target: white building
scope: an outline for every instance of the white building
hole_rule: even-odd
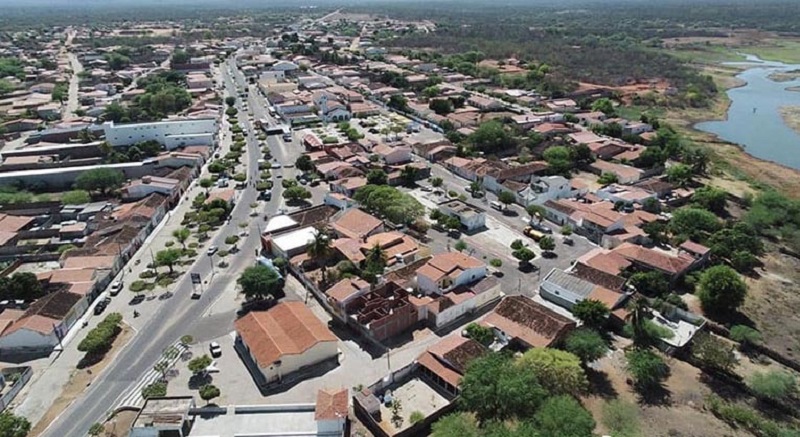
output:
[[[262,386],[281,381],[294,372],[305,370],[327,361],[334,362],[338,359],[338,340],[324,323],[320,321],[302,301],[280,303],[267,311],[251,312],[235,322],[236,336],[236,346],[246,360],[247,365],[258,372],[256,382]]]
[[[458,218],[462,226],[469,232],[480,230],[486,227],[485,223],[486,217],[485,210],[466,203],[458,199],[453,199],[438,204],[440,211],[449,216]]]
[[[419,289],[428,294],[441,294],[456,287],[469,284],[485,277],[487,273],[486,265],[482,261],[459,252],[445,252],[434,256],[424,265],[417,270],[417,282]]]
[[[393,165],[405,163],[411,161],[412,149],[408,146],[397,146],[395,147],[383,144],[381,144],[372,148],[372,152],[378,155],[386,165]]]
[[[113,146],[126,146],[141,142],[154,140],[164,145],[167,150],[189,145],[198,145],[213,146],[218,128],[217,118],[203,118],[201,119],[180,119],[146,123],[137,123],[117,125],[113,122],[107,122],[103,125],[106,141]]]
[[[529,186],[519,193],[520,202],[524,207],[532,204],[541,205],[547,201],[573,197],[579,193],[573,189],[569,180],[561,176],[549,176],[545,177],[534,177]]]

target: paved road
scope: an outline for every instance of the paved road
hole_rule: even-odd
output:
[[[109,408],[144,374],[152,367],[165,349],[181,336],[189,333],[191,327],[223,292],[225,284],[235,281],[237,273],[253,262],[253,255],[259,244],[255,221],[252,221],[250,234],[242,243],[240,253],[233,257],[228,268],[217,273],[200,300],[190,300],[192,286],[189,275],[185,275],[174,288],[174,296],[169,305],[161,305],[152,319],[159,322],[152,322],[144,326],[88,390],[81,395],[42,435],[55,437],[84,435],[92,424],[105,418]],[[231,217],[230,227],[249,220],[250,204],[254,202],[257,194],[255,188],[247,187],[240,195]],[[256,168],[259,157],[258,142],[254,135],[248,135],[248,168]],[[209,271],[209,261],[201,257],[190,270],[203,274]],[[231,95],[236,94],[226,69],[222,69],[226,88]],[[273,213],[278,207],[280,196],[274,196],[272,201],[267,204],[267,211]],[[226,233],[221,231],[211,243],[222,247]],[[244,127],[249,127],[245,114],[241,110],[240,121]],[[279,146],[272,151],[280,159],[284,159]]]
[[[64,111],[66,119],[75,116],[75,112],[79,107],[79,98],[78,94],[79,88],[79,82],[80,80],[79,75],[84,69],[78,58],[73,52],[69,51],[67,54],[72,70],[72,75],[70,78],[69,85],[68,100]]]

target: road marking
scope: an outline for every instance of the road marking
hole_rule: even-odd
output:
[[[138,407],[144,404],[144,400],[141,391],[144,387],[153,383],[161,378],[161,372],[151,368],[137,379],[136,384],[121,394],[119,398],[114,403],[114,407],[112,411],[124,406]],[[174,359],[165,359],[170,363],[169,368],[172,368],[180,358],[180,356],[189,348],[179,341],[177,341],[167,348],[176,348],[178,352]],[[157,362],[162,361],[163,353]]]

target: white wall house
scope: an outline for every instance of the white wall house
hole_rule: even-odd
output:
[[[146,123],[116,124],[112,122],[107,122],[103,125],[106,141],[113,146],[126,146],[145,141],[155,140],[164,145],[168,151],[169,150],[188,145],[201,145],[212,146],[216,143],[214,139],[218,129],[217,119],[211,118],[204,119],[180,119]]]
[[[462,226],[469,232],[475,231],[485,228],[486,215],[484,210],[457,199],[453,199],[439,204],[439,209],[449,216],[458,218]]]
[[[541,205],[547,201],[573,197],[579,193],[573,190],[569,180],[561,176],[549,176],[545,177],[534,177],[528,187],[523,190],[518,194],[520,202],[524,207],[532,204]]]
[[[487,273],[486,265],[482,261],[458,252],[445,252],[434,256],[417,271],[417,281],[419,289],[428,294],[442,294],[456,287],[469,284],[485,277]]]

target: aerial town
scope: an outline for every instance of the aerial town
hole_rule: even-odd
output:
[[[549,78],[549,69],[516,58],[440,57],[383,45],[385,35],[437,32],[435,21],[397,19],[338,11],[278,17],[264,24],[267,36],[211,37],[180,43],[128,43],[133,39],[177,34],[186,28],[172,21],[127,22],[126,27],[75,25],[12,34],[0,39],[0,381],[0,404],[18,431],[0,430],[1,436],[453,436],[492,435],[487,426],[512,427],[517,436],[798,435],[788,424],[780,435],[753,430],[777,425],[762,416],[733,424],[718,412],[735,405],[726,397],[681,396],[670,380],[694,386],[701,373],[720,379],[797,421],[797,393],[761,395],[755,378],[800,371],[793,352],[768,347],[749,323],[721,321],[747,300],[747,284],[765,250],[758,230],[739,217],[758,202],[710,183],[711,155],[689,145],[659,117],[622,110],[632,97],[609,87],[583,83],[575,89],[547,94],[504,78]],[[654,419],[625,405],[668,399],[674,414]],[[682,420],[710,422],[706,432],[667,431]],[[683,91],[651,83],[639,89],[671,99]],[[639,420],[641,429],[628,432],[613,427]]]

